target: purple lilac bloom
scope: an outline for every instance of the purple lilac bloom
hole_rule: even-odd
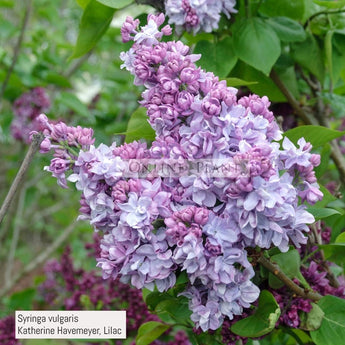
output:
[[[234,0],[224,0],[218,1],[206,0],[165,0],[165,9],[166,13],[169,18],[169,24],[175,24],[177,32],[184,30],[195,33],[201,32],[210,32],[217,29],[222,12],[230,19],[230,13],[235,13],[238,11],[234,8],[237,2]]]
[[[7,316],[0,319],[0,344],[9,345],[19,345],[23,344],[19,340],[15,338],[15,317],[11,315]]]
[[[55,153],[49,169],[62,185],[66,184],[65,172],[73,172],[68,178],[81,192],[81,218],[89,221],[102,236],[97,266],[101,268],[104,278],[118,279],[139,289],[144,288],[166,291],[175,285],[177,272],[185,271],[189,281],[182,294],[188,298],[193,322],[204,331],[220,328],[224,319],[231,320],[253,304],[259,295],[259,289],[251,280],[254,276],[254,270],[247,257],[247,250],[256,247],[268,249],[274,246],[286,252],[291,244],[298,248],[307,242],[308,224],[314,223],[314,218],[307,210],[307,203],[314,203],[322,198],[313,168],[320,163],[319,156],[311,153],[311,145],[301,138],[296,146],[285,137],[281,146],[277,141],[282,140],[282,134],[269,108],[270,103],[267,98],[254,95],[237,98],[237,90],[228,86],[212,73],[206,72],[194,64],[201,56],[190,54],[189,47],[178,41],[161,42],[162,37],[171,34],[170,26],[159,27],[164,23],[164,15],[149,15],[147,26],[139,27],[140,22],[128,17],[122,29],[123,41],[134,41],[129,51],[121,54],[123,65],[134,77],[134,84],[144,86],[141,105],[147,109],[148,121],[157,135],[150,148],[140,141],[120,146],[93,145],[92,132],[88,129],[69,127],[62,123],[51,125],[42,114],[41,118],[46,138],[41,147],[42,153],[54,148]],[[184,174],[167,176],[156,174],[160,163],[180,162],[183,168],[193,167]],[[139,163],[142,159],[157,163],[151,172],[141,177],[138,172],[127,176],[129,163]]]
[[[11,132],[13,137],[17,140],[23,141],[28,144],[30,143],[30,133],[33,131],[39,131],[42,129],[39,122],[37,118],[40,114],[49,110],[51,105],[49,97],[44,88],[40,87],[37,87],[23,94],[18,98],[14,101],[13,108],[14,118],[11,124]]]
[[[45,137],[41,144],[40,149],[40,153],[46,153],[53,149],[54,151],[54,157],[52,160],[50,165],[45,167],[44,170],[50,171],[54,177],[56,177],[59,185],[63,188],[67,188],[66,172],[74,168],[74,163],[78,156],[80,150],[88,150],[94,142],[93,135],[93,131],[91,128],[73,127],[68,126],[63,122],[54,123],[49,121],[46,115],[41,114],[35,119],[39,125],[39,130],[43,133]],[[30,132],[30,139],[31,141],[31,136],[35,131]]]

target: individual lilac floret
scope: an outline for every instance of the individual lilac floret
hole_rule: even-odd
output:
[[[14,101],[13,108],[14,118],[11,124],[11,131],[12,135],[16,140],[20,140],[28,144],[30,143],[30,133],[33,131],[39,131],[42,129],[39,122],[37,118],[40,114],[49,110],[51,105],[50,99],[44,88],[40,87],[36,87],[30,91],[23,94],[18,98]]]
[[[207,0],[165,0],[165,10],[171,24],[175,24],[177,32],[181,32],[183,29],[187,31],[192,32],[195,34],[199,32],[210,32],[217,29],[222,12],[230,19],[230,13],[235,13],[238,11],[234,8],[237,2],[234,0],[223,0],[219,1]]]

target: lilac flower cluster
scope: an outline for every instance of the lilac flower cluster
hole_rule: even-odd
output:
[[[45,281],[38,286],[38,300],[47,304],[52,308],[71,310],[97,309],[106,310],[121,310],[125,305],[127,316],[127,335],[129,338],[135,336],[142,323],[149,321],[160,321],[157,317],[149,312],[143,300],[141,291],[137,289],[131,288],[117,280],[105,280],[98,276],[96,271],[86,271],[80,268],[76,268],[72,260],[70,247],[66,247],[59,261],[57,260],[52,260],[45,265]],[[184,345],[190,345],[185,332],[179,332],[175,334],[169,334],[169,339],[174,339],[166,342],[158,340],[152,343],[154,345],[171,345],[175,344]],[[99,243],[99,237],[95,236],[95,243]],[[87,297],[87,301],[82,297]],[[123,343],[119,340],[118,344]]]
[[[218,329],[226,317],[232,320],[259,297],[259,289],[251,280],[254,276],[254,270],[247,257],[246,247],[269,248],[276,245],[281,251],[287,251],[291,242],[297,247],[307,242],[308,223],[314,223],[314,217],[307,212],[305,202],[312,204],[321,199],[313,168],[319,164],[319,156],[310,153],[311,145],[300,138],[297,147],[286,137],[281,146],[277,141],[283,138],[272,113],[268,109],[268,97],[248,96],[237,99],[237,90],[194,64],[200,56],[189,54],[189,48],[179,41],[160,42],[162,36],[171,34],[171,28],[166,26],[159,30],[165,18],[161,15],[148,15],[147,25],[139,29],[139,21],[128,17],[121,30],[124,41],[135,41],[129,51],[121,54],[123,66],[135,76],[134,84],[146,86],[141,104],[147,109],[148,120],[157,135],[150,148],[140,141],[120,146],[92,145],[90,130],[78,129],[78,133],[87,134],[87,140],[78,141],[77,146],[73,135],[72,146],[82,148],[78,155],[68,153],[69,164],[63,167],[74,171],[68,178],[81,192],[81,218],[89,221],[103,236],[98,264],[105,278],[120,278],[122,282],[131,284],[139,289],[144,288],[166,291],[175,285],[177,275],[184,270],[187,274],[189,282],[182,295],[188,297],[192,321],[204,331]],[[127,162],[149,158],[153,160],[192,162],[196,160],[222,161],[222,174],[215,176],[206,172],[169,177],[151,174],[143,178],[125,176]],[[55,147],[55,154],[66,153],[70,129],[55,138],[56,128],[46,124],[48,142],[60,143]],[[65,175],[58,174],[52,166],[51,170],[65,186]],[[62,147],[60,138],[64,138]]]
[[[11,315],[5,317],[0,319],[0,344],[7,345],[22,345],[22,344],[19,340],[15,338],[15,317]]]
[[[14,118],[11,124],[11,132],[13,137],[17,140],[22,141],[26,143],[30,143],[30,133],[33,131],[39,131],[42,129],[37,119],[40,114],[49,110],[51,103],[49,97],[43,87],[37,87],[25,93],[15,100],[13,107]]]
[[[209,0],[165,0],[165,11],[169,19],[169,24],[175,24],[178,32],[185,30],[195,34],[199,32],[210,32],[217,29],[222,12],[230,19],[230,13],[236,13],[237,11],[235,8],[236,0],[223,0],[219,1]]]
[[[93,135],[93,130],[88,128],[83,128],[79,126],[75,127],[71,127],[62,122],[55,123],[49,122],[47,116],[41,113],[36,119],[39,126],[45,137],[41,144],[40,149],[40,153],[46,153],[53,149],[54,151],[54,159],[51,160],[50,166],[45,167],[45,170],[50,171],[54,177],[56,177],[59,185],[64,188],[67,188],[66,171],[72,168],[80,150],[88,150],[90,146],[94,142]],[[31,135],[35,132],[36,131],[32,131]]]

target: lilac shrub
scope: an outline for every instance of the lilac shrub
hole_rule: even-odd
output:
[[[50,109],[51,104],[50,99],[44,88],[40,87],[37,87],[23,94],[18,98],[15,101],[13,105],[13,112],[14,116],[13,120],[11,124],[11,132],[14,139],[25,142],[26,143],[30,143],[30,133],[33,131],[39,131],[42,129],[39,122],[37,118],[41,113],[46,112]]]
[[[75,183],[78,190],[82,191],[80,218],[89,221],[103,236],[97,265],[102,269],[103,277],[121,280],[139,289],[145,288],[162,292],[174,287],[178,275],[184,270],[189,282],[180,294],[188,298],[192,322],[204,331],[219,329],[225,318],[232,319],[257,300],[260,290],[252,281],[254,270],[247,256],[247,248],[268,248],[275,246],[285,253],[291,244],[298,248],[307,242],[308,224],[314,223],[314,218],[307,210],[307,204],[313,204],[322,198],[313,170],[320,162],[320,156],[311,153],[311,145],[301,138],[295,146],[286,136],[279,145],[282,134],[269,107],[270,103],[267,97],[253,95],[237,98],[237,89],[228,86],[212,73],[203,70],[194,63],[201,57],[189,53],[189,48],[180,41],[161,42],[161,37],[172,34],[168,25],[159,30],[165,19],[161,14],[148,16],[147,25],[140,28],[139,21],[128,17],[121,30],[124,41],[134,41],[129,51],[121,54],[123,65],[134,77],[134,84],[144,86],[141,105],[147,109],[148,120],[157,135],[151,146],[137,141],[119,146],[93,145],[92,130],[67,127],[64,123],[52,124],[42,115],[40,120],[45,126],[46,137],[42,145],[42,151],[54,150],[54,158],[47,170],[57,177],[59,184],[65,187],[67,180]],[[159,168],[161,164],[172,165],[177,162],[186,170],[165,174]],[[131,169],[133,163],[149,162],[149,168],[144,175]],[[199,170],[192,164],[197,163]]]
[[[222,12],[230,19],[230,13],[236,13],[237,11],[235,8],[236,0],[223,0],[219,1],[209,0],[165,0],[165,12],[169,19],[169,24],[175,24],[177,32],[181,32],[184,30],[195,34],[199,32],[211,32],[217,29]]]

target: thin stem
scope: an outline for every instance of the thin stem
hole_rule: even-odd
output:
[[[247,0],[245,0],[245,10],[246,18],[250,18],[251,17],[250,6],[249,1]]]
[[[255,15],[256,15],[263,2],[263,0],[259,0],[258,4],[253,12],[254,14]]]
[[[309,114],[305,111],[303,109],[292,94],[281,80],[276,72],[272,69],[270,76],[272,80],[278,87],[292,107],[298,116],[302,119],[305,124],[310,125],[316,125],[318,124],[316,119],[310,114]]]
[[[29,19],[31,11],[32,4],[32,0],[27,0],[27,5],[25,11],[19,36],[16,45],[14,49],[14,53],[12,61],[10,66],[8,70],[7,71],[4,81],[0,90],[0,102],[2,102],[2,99],[9,81],[12,73],[17,62],[19,54],[22,44],[24,38],[24,34],[29,21]]]
[[[331,153],[331,157],[333,160],[339,172],[342,183],[345,184],[345,163],[344,156],[340,150],[338,143],[336,141],[332,141],[331,144],[332,149]]]
[[[316,301],[320,300],[323,296],[322,297],[319,293],[306,289],[304,289],[299,286],[293,282],[290,278],[286,276],[284,272],[282,272],[278,265],[273,263],[261,254],[257,261],[259,263],[267,269],[272,273],[280,280],[292,291],[297,295],[304,298],[309,299],[316,302]]]
[[[63,77],[69,78],[82,66],[84,62],[88,60],[88,58],[92,55],[93,51],[93,49],[88,52],[88,53],[84,55],[79,59],[71,66],[69,70],[65,71],[67,72],[63,74],[65,76]]]
[[[19,187],[23,180],[25,174],[28,169],[31,162],[36,152],[37,152],[44,137],[42,133],[34,134],[31,144],[27,153],[17,174],[2,205],[0,209],[0,225],[6,214],[6,213],[10,206]]]
[[[305,345],[305,344],[298,335],[289,328],[287,327],[282,327],[281,329],[285,332],[292,336],[297,342],[300,345]]]
[[[22,188],[20,192],[18,205],[14,220],[13,233],[10,249],[8,256],[5,273],[4,274],[4,281],[8,281],[11,280],[12,271],[17,247],[22,227],[23,214],[25,197],[27,188],[26,187]]]
[[[300,74],[302,78],[309,86],[313,92],[314,96],[315,94],[315,92],[318,91],[318,86],[316,82],[311,79],[308,75],[306,75],[301,67],[297,65],[296,68]]]
[[[19,273],[10,281],[7,281],[5,286],[0,292],[0,299],[7,294],[21,278],[28,274],[40,265],[49,259],[52,254],[65,242],[70,234],[71,234],[75,227],[75,222],[74,222],[64,229],[60,236],[49,246],[48,246],[44,252],[43,252],[33,260]]]
[[[344,9],[339,9],[341,10],[327,11],[328,10],[322,11],[315,13],[308,18],[304,25],[304,28],[306,28],[312,20],[321,15],[330,15],[335,14],[344,13],[345,11]]]

